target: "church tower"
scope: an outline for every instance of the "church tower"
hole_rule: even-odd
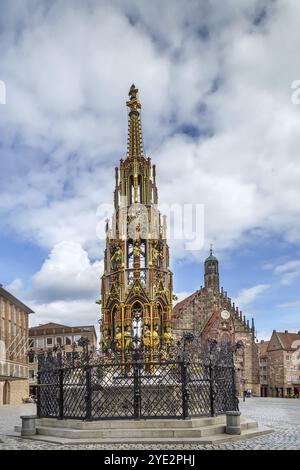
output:
[[[219,264],[217,258],[213,255],[213,251],[211,246],[209,257],[205,260],[204,267],[204,284],[206,288],[209,288],[215,291],[219,292],[220,288],[219,281]]]
[[[158,192],[156,182],[156,170],[144,153],[140,114],[141,106],[138,95],[138,90],[133,84],[129,90],[128,111],[128,134],[126,159],[120,159],[120,166],[115,171],[114,213],[111,221],[106,222],[106,243],[101,291],[102,297],[102,343],[105,347],[117,350],[131,349],[133,337],[137,336],[141,342],[151,350],[157,350],[168,342],[172,325],[172,302],[173,298],[172,275],[169,265],[169,250],[166,240],[166,218],[162,217],[158,209]]]

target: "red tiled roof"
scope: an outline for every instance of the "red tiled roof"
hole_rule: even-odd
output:
[[[286,332],[288,333],[282,332],[276,332],[278,338],[284,349],[289,349],[292,347],[292,343],[297,340],[300,340],[300,334],[298,333],[292,333]]]
[[[94,325],[78,325],[68,326],[51,322],[45,324],[36,326],[29,328],[29,332],[31,333],[37,330],[39,331],[42,330],[53,330],[57,329],[74,330],[80,330],[91,329],[95,330],[95,329]]]
[[[36,329],[40,329],[42,330],[47,329],[64,328],[71,328],[68,326],[51,322],[48,323],[36,326],[30,328],[30,330]]]
[[[267,354],[267,349],[270,341],[263,341],[265,342],[261,342],[257,344],[257,345],[259,349],[259,353],[261,357],[266,356]]]
[[[195,292],[184,299],[176,304],[173,309],[173,315],[174,317],[178,317],[185,307],[191,303],[198,293],[200,291],[197,291]]]

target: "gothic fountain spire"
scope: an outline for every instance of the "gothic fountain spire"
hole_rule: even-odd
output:
[[[125,103],[129,109],[128,129],[127,152],[127,158],[135,160],[144,156],[141,123],[140,115],[141,105],[138,95],[138,90],[133,83],[129,91],[129,100]]]
[[[167,225],[157,206],[156,168],[151,164],[151,159],[144,156],[140,114],[141,106],[138,96],[138,90],[133,83],[129,91],[129,99],[126,103],[129,110],[128,117],[127,159],[120,161],[120,167],[115,169],[114,213],[111,221],[106,227],[105,265],[102,280],[102,310],[103,320],[101,327],[103,344],[118,351],[128,350],[131,343],[134,321],[140,320],[140,332],[143,336],[143,344],[153,354],[158,348],[158,343],[165,347],[169,346],[172,323],[172,307],[173,295],[172,274],[169,261],[169,250],[166,238]]]

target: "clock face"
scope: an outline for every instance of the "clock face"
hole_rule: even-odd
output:
[[[227,320],[230,318],[230,314],[227,310],[223,310],[221,313],[221,315],[222,319]]]

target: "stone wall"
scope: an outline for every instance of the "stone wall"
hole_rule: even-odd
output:
[[[18,405],[23,403],[23,399],[29,398],[29,384],[28,380],[11,380],[9,381],[0,381],[0,405]]]

